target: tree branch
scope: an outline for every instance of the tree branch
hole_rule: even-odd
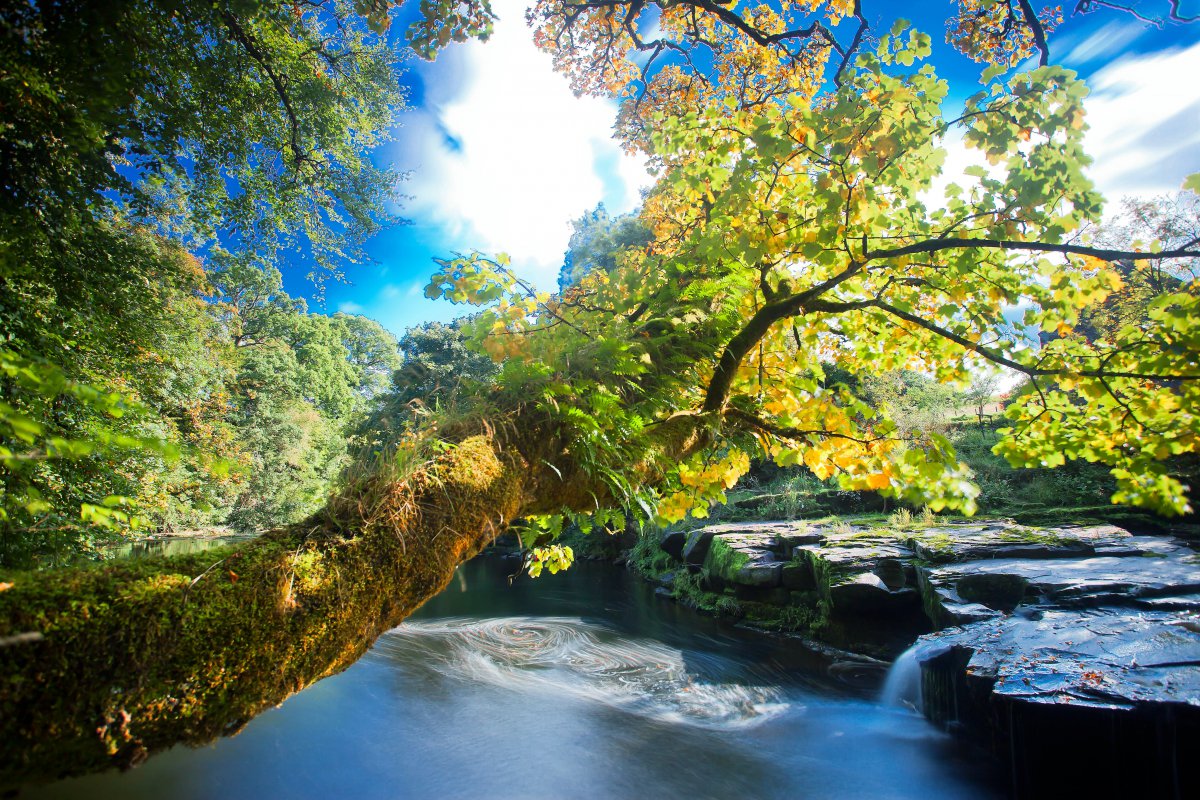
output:
[[[945,251],[953,249],[984,249],[1091,256],[1111,262],[1121,260],[1135,261],[1154,260],[1169,258],[1200,258],[1200,250],[1184,248],[1154,252],[1125,251],[1068,244],[1054,244],[993,239],[957,238],[931,239],[930,240],[897,248],[878,250],[864,249],[863,261]]]

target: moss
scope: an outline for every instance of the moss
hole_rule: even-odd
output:
[[[1077,543],[1078,539],[1062,532],[1040,528],[1036,528],[1020,526],[1014,526],[1005,529],[996,534],[996,538],[1002,541],[1022,543],[1041,544],[1054,547],[1065,546]]]
[[[811,567],[824,615],[828,616],[832,609],[832,601],[831,588],[856,573],[848,569],[843,568],[822,557],[819,549],[797,551],[796,560],[805,559]]]
[[[709,576],[725,580],[731,580],[750,560],[747,555],[729,546],[721,536],[715,536],[712,540],[704,564],[704,570]]]
[[[743,602],[730,595],[705,589],[700,575],[688,572],[681,572],[676,575],[671,587],[672,597],[678,601],[695,609],[717,616],[736,620],[742,618],[745,613]]]
[[[954,539],[947,533],[927,533],[923,532],[914,534],[908,538],[911,543],[919,543],[927,549],[930,561],[940,563],[953,559],[953,549]]]
[[[815,633],[823,629],[826,621],[819,607],[789,605],[779,606],[760,603],[746,603],[744,620],[760,628],[771,631]]]
[[[402,483],[389,483],[384,475],[366,476],[333,500],[325,513],[298,526],[270,533],[247,544],[188,555],[38,573],[4,573],[0,582],[12,585],[0,592],[0,638],[35,631],[42,639],[0,647],[0,787],[139,762],[149,752],[182,742],[197,744],[238,729],[250,718],[302,688],[353,663],[377,637],[446,585],[458,564],[490,542],[521,509],[523,464],[505,458],[487,438],[469,439]]]
[[[654,530],[640,534],[634,546],[630,551],[628,557],[628,562],[634,570],[643,576],[652,579],[656,578],[679,567],[678,562],[674,561],[659,545],[659,536]]]

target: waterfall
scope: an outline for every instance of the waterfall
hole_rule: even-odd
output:
[[[902,653],[893,663],[888,672],[880,697],[881,704],[890,707],[907,707],[921,713],[923,709],[922,684],[922,672],[919,645],[915,645]]]

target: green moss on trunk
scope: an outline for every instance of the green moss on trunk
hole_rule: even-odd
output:
[[[197,744],[236,730],[256,714],[306,686],[355,662],[374,640],[447,584],[457,566],[491,542],[524,505],[525,462],[498,450],[492,440],[474,436],[404,482],[390,485],[383,474],[363,479],[334,499],[323,513],[301,525],[270,533],[245,545],[192,555],[51,572],[0,575],[0,637],[0,741],[4,742],[0,786],[137,763],[149,753],[181,742]]]

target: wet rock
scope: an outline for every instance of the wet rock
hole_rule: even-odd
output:
[[[687,532],[681,531],[668,531],[661,538],[659,544],[660,549],[664,551],[674,559],[678,561],[683,559],[683,550],[687,540]]]
[[[732,583],[746,586],[763,587],[776,587],[782,585],[782,569],[785,563],[774,560],[774,554],[766,551],[760,552],[759,557],[739,569],[731,579]]]
[[[929,635],[926,639],[973,652],[966,668],[977,677],[994,680],[993,694],[1040,702],[1129,707],[1139,703],[1182,704],[1200,708],[1200,618],[1188,613],[1132,610],[1122,607],[1104,607],[1088,609],[1044,608],[1038,616],[1011,615]]]
[[[924,713],[934,721],[969,732],[1011,760],[1015,794],[1032,797],[1068,779],[1081,796],[1196,796],[1179,788],[1200,786],[1200,761],[1176,756],[1200,747],[1200,618],[1193,612],[1139,611],[1123,605],[1076,609],[1045,607],[990,619],[924,636],[910,652],[923,665]]]
[[[803,545],[796,550],[796,556],[811,567],[816,587],[826,599],[835,615],[855,614],[886,617],[919,613],[919,596],[916,590],[916,578],[912,550],[888,531],[862,528],[827,533],[822,544]]]
[[[919,594],[912,588],[891,589],[881,578],[873,573],[867,572],[839,582],[829,587],[828,595],[835,613],[839,615],[853,614],[871,617],[890,616],[918,611],[920,606]]]
[[[698,566],[703,565],[715,532],[709,527],[691,532],[683,549],[683,560],[687,565]]]
[[[763,589],[783,586],[783,569],[790,564],[781,556],[788,545],[781,535],[794,530],[794,526],[783,524],[713,526],[705,530],[710,536],[703,568],[706,579],[716,587],[730,586]]]
[[[781,560],[786,560],[790,555],[790,549],[802,543],[817,543],[823,538],[820,533],[810,531],[804,523],[780,522],[748,522],[712,525],[683,532],[673,532],[663,537],[662,546],[665,551],[692,567],[699,567],[705,564],[714,537],[719,536],[736,549],[757,550],[771,550]]]
[[[731,542],[722,537],[717,537],[705,565],[705,570],[709,579],[714,579],[721,585],[763,588],[782,586],[782,570],[786,563],[780,561],[772,550],[752,548],[737,540]]]
[[[936,626],[960,625],[1010,611],[1021,604],[1046,604],[1061,607],[1084,607],[1108,604],[1135,604],[1159,598],[1174,597],[1172,604],[1179,606],[1184,596],[1200,593],[1200,567],[1191,551],[1168,542],[1137,542],[1146,537],[1131,537],[1137,556],[1100,556],[1091,558],[999,559],[922,567],[918,572],[927,610]]]
[[[781,570],[781,581],[783,586],[789,589],[805,591],[816,588],[815,578],[811,564],[806,561],[794,561],[784,564]]]

